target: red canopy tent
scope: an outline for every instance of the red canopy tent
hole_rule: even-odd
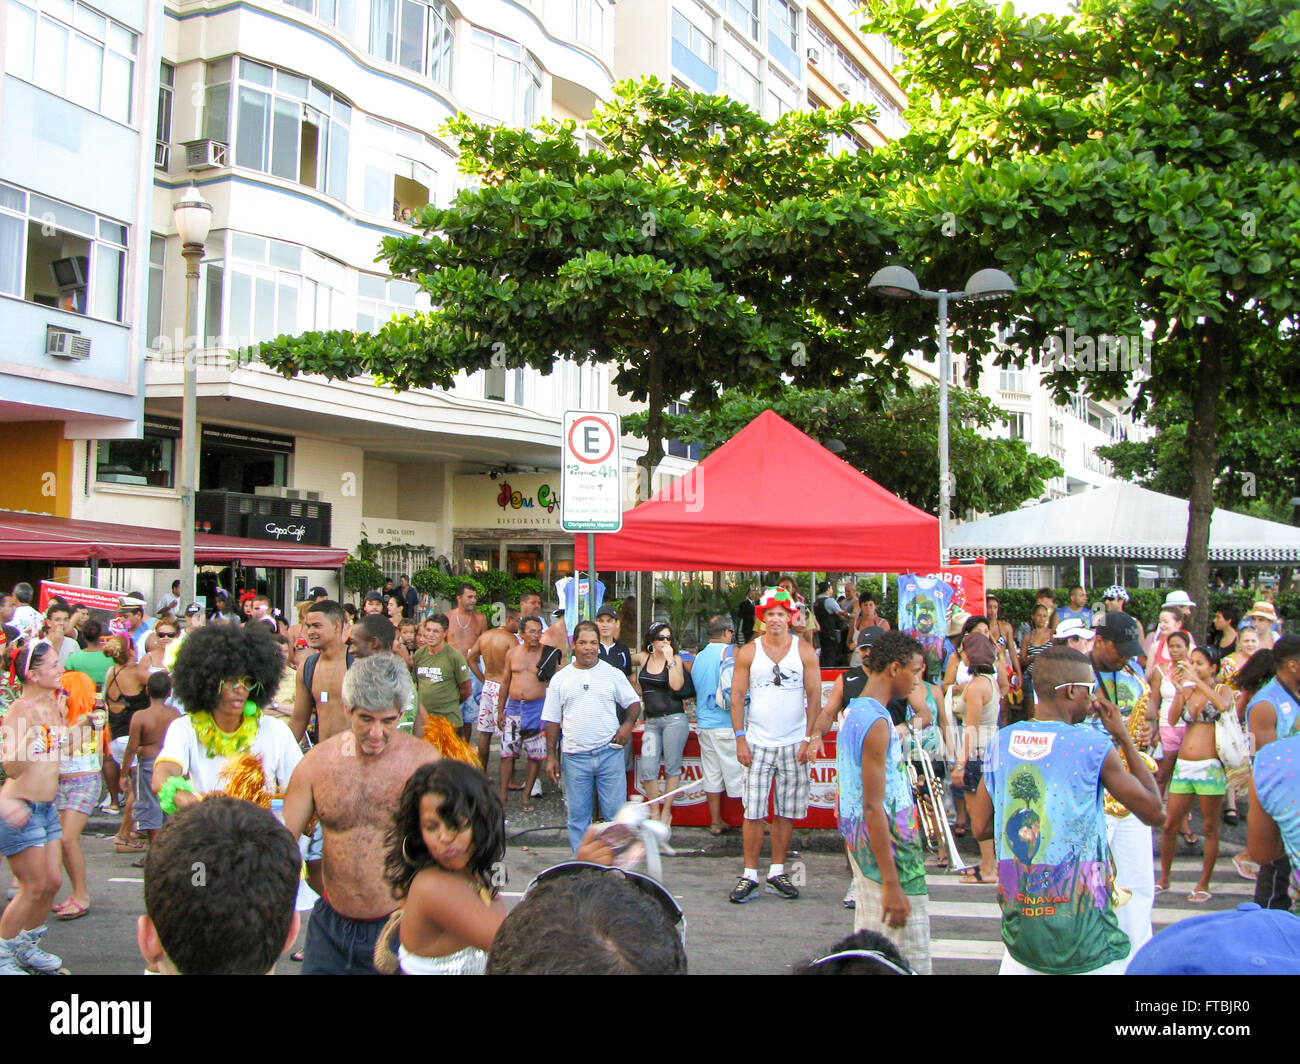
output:
[[[773,412],[767,410],[687,474],[626,514],[621,532],[596,535],[596,565],[603,571],[704,571],[821,570],[843,572],[930,572],[939,566],[939,520],[897,498]],[[587,534],[575,533],[575,568],[587,568]]]
[[[177,565],[180,559],[180,536],[178,531],[127,526],[23,512],[0,511],[0,558],[73,564],[102,563],[114,566],[149,565]],[[270,568],[335,569],[343,565],[348,555],[345,550],[264,540],[201,534],[197,538],[195,554],[199,565],[238,560],[245,565]]]

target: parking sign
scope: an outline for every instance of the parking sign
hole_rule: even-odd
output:
[[[562,458],[561,519],[564,530],[575,532],[618,532],[622,526],[621,455],[621,428],[619,415],[605,411],[569,411],[564,413]]]

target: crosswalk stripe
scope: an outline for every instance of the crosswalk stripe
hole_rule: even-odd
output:
[[[1003,954],[1004,946],[999,937],[996,941],[989,941],[958,939],[931,939],[931,958],[962,960],[1000,960]]]

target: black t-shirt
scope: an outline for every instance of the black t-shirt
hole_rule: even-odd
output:
[[[746,597],[740,604],[737,611],[740,629],[740,644],[748,643],[753,636],[756,615],[754,603]]]
[[[408,619],[414,618],[417,609],[419,605],[419,594],[413,586],[408,586],[405,592],[398,592],[399,596],[403,601],[403,607],[404,617]]]
[[[838,602],[827,594],[817,598],[814,608],[814,613],[824,637],[834,639],[842,631],[842,623],[839,616],[840,610]]]
[[[615,642],[607,647],[602,643],[599,649],[599,659],[607,662],[629,677],[633,671],[630,649],[619,641]]]

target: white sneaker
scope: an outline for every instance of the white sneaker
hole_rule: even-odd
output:
[[[12,953],[14,959],[24,968],[43,974],[55,974],[63,967],[62,959],[39,948],[39,939],[47,930],[46,925],[23,931],[11,941],[13,946]]]
[[[536,779],[529,797],[538,798],[543,795],[541,780]]]
[[[16,940],[0,940],[0,976],[7,975],[26,975],[30,974],[20,966],[14,957],[13,952]]]
[[[845,895],[843,900],[843,904],[846,909],[856,909],[856,884],[851,882]]]

